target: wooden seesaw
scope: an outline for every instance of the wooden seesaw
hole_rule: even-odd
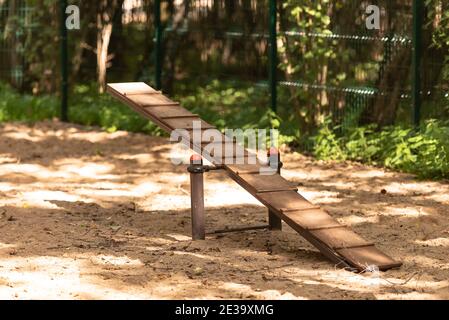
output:
[[[403,264],[396,261],[376,248],[374,244],[367,241],[352,231],[346,226],[339,223],[318,206],[311,203],[301,196],[296,188],[279,175],[282,166],[279,153],[273,150],[268,154],[271,162],[274,158],[277,163],[277,172],[268,177],[260,174],[265,169],[270,170],[269,164],[229,164],[223,161],[223,156],[215,157],[207,152],[203,152],[211,141],[203,141],[201,133],[199,141],[192,139],[195,127],[193,123],[201,123],[201,130],[215,130],[217,135],[221,135],[224,142],[233,144],[234,149],[241,148],[235,141],[231,141],[215,128],[187,110],[144,83],[120,83],[108,85],[108,92],[146,118],[150,120],[169,133],[178,130],[185,132],[189,147],[203,155],[214,166],[204,166],[201,157],[193,156],[189,170],[191,175],[192,207],[192,236],[194,240],[201,240],[206,238],[203,181],[203,173],[213,170],[224,170],[230,177],[269,209],[269,225],[251,228],[229,229],[215,232],[228,232],[261,229],[282,230],[282,219],[291,227],[339,267],[354,271],[363,272],[370,269],[374,266],[383,271],[399,267]],[[249,151],[243,149],[243,157],[249,157]]]

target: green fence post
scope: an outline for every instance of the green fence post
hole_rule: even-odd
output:
[[[61,121],[66,122],[68,121],[68,44],[66,22],[66,16],[67,0],[60,0],[60,39],[61,61],[61,108],[60,113]]]
[[[271,107],[274,112],[277,112],[277,66],[278,62],[277,41],[277,0],[269,0],[270,14],[269,13],[270,36],[270,69],[269,73],[270,79],[271,103]]]
[[[412,79],[412,92],[413,114],[413,123],[416,127],[420,125],[421,115],[422,95],[421,97],[421,72],[422,50],[422,37],[423,15],[423,0],[413,0],[413,44]]]
[[[162,89],[162,35],[161,12],[161,0],[155,0],[155,9],[154,7],[155,15],[154,19],[155,29],[155,83],[157,91]]]

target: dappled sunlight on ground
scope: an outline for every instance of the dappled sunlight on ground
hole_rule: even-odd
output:
[[[396,207],[392,207],[387,209],[383,212],[383,216],[398,216],[415,217],[415,218],[427,215],[421,208],[409,207],[399,207],[401,208]]]
[[[108,134],[100,130],[54,122],[44,122],[31,127],[20,124],[7,124],[0,127],[0,298],[9,299],[181,299],[185,298],[296,299],[449,299],[449,258],[447,252],[449,245],[449,184],[414,180],[413,177],[353,163],[325,163],[297,154],[284,155],[285,168],[282,174],[295,184],[306,198],[322,206],[336,218],[392,256],[405,262],[400,270],[359,275],[347,272],[332,264],[286,225],[283,232],[254,231],[209,237],[205,242],[190,242],[190,187],[185,165],[173,166],[168,158],[172,148],[167,139],[123,132]],[[222,173],[208,173],[205,185],[208,230],[266,224],[267,210]],[[186,162],[190,153],[178,153],[178,157]]]

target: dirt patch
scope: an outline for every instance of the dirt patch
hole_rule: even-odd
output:
[[[339,270],[286,225],[283,232],[258,231],[210,237],[205,242],[190,242],[189,181],[185,166],[174,167],[169,161],[170,147],[166,139],[122,132],[107,134],[101,130],[53,122],[42,122],[31,127],[20,124],[7,124],[0,127],[0,299],[192,299],[212,298],[235,299],[404,299],[449,298],[449,215],[448,211],[449,187],[446,183],[419,181],[410,176],[352,163],[341,164],[320,162],[297,154],[286,154],[284,176],[297,183],[301,192],[310,200],[321,205],[337,218],[394,257],[405,262],[403,268],[384,273],[359,275]],[[207,225],[209,230],[233,226],[259,225],[266,222],[267,212],[255,200],[222,174],[210,173],[206,181]]]

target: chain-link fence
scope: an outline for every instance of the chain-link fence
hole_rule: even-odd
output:
[[[0,79],[6,81],[19,88],[23,85],[24,77],[24,71],[25,57],[27,30],[33,27],[32,22],[32,17],[33,7],[27,5],[26,0],[8,1],[0,1]]]
[[[312,127],[328,116],[334,124],[349,127],[373,123],[384,125],[410,122],[412,118],[448,117],[449,88],[442,71],[447,53],[445,48],[435,46],[433,32],[441,19],[430,19],[423,0],[355,0],[351,1],[297,0],[122,0],[112,15],[113,27],[106,64],[109,81],[147,81],[171,94],[185,95],[193,87],[207,88],[216,79],[231,88],[251,87],[261,108],[272,108],[284,119],[298,123],[298,127]],[[25,28],[47,29],[46,18],[33,19],[30,1],[0,0],[0,77],[20,87],[29,78],[30,64],[27,58],[25,43],[45,43],[40,32],[32,32],[31,42]],[[99,34],[96,7],[82,1],[67,1],[81,8],[81,29],[68,32],[69,76],[71,87],[96,81],[98,69],[97,47]],[[369,30],[366,26],[368,4],[380,8],[379,29]],[[60,72],[54,70],[56,55],[49,58],[49,63],[37,72],[59,80]],[[58,23],[50,23],[54,29],[45,39],[58,39]],[[55,1],[53,12],[57,12],[59,1]],[[448,8],[441,0],[439,8]],[[52,52],[60,50],[57,42]],[[48,85],[51,91],[59,87]]]
[[[313,1],[297,0],[276,2],[276,30],[270,29],[270,4],[276,1],[197,1],[183,2],[175,8],[169,6],[170,1],[160,3],[167,16],[161,50],[164,54],[162,74],[166,88],[171,88],[174,74],[183,74],[185,81],[203,79],[207,81],[214,78],[252,81],[256,88],[270,88],[270,63],[270,46],[277,45],[276,70],[276,92],[266,91],[271,95],[276,94],[277,98],[271,104],[273,108],[285,116],[296,114],[299,121],[315,123],[325,115],[331,116],[334,123],[345,127],[371,123],[386,125],[398,123],[409,123],[413,117],[421,115],[421,100],[425,103],[422,112],[426,118],[443,116],[448,94],[448,88],[440,72],[444,63],[444,53],[432,45],[430,21],[425,19],[427,12],[423,6],[414,13],[414,1]],[[369,31],[365,23],[369,16],[366,10],[369,3],[380,8],[379,27]],[[421,65],[415,67],[413,51]],[[419,67],[419,78],[414,76]],[[418,36],[419,43],[413,40]]]

